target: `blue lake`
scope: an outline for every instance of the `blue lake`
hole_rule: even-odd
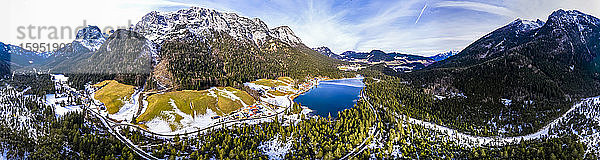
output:
[[[360,94],[360,90],[365,87],[364,83],[362,82],[363,78],[354,78],[350,79],[343,79],[326,81],[322,81],[314,88],[305,93],[300,95],[294,99],[295,102],[314,110],[314,114],[324,117],[327,117],[330,112],[332,117],[337,117],[337,112],[346,109],[353,107],[359,99]]]

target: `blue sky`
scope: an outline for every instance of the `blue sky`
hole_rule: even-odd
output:
[[[14,39],[14,28],[28,24],[41,25],[80,25],[84,19],[89,24],[101,26],[113,25],[111,26],[125,25],[130,21],[136,23],[145,14],[153,10],[170,11],[196,6],[237,13],[243,16],[260,18],[272,28],[283,25],[290,26],[308,47],[327,46],[337,53],[349,50],[364,51],[378,49],[390,52],[398,52],[423,55],[427,56],[450,50],[461,50],[469,44],[493,30],[509,23],[517,18],[546,20],[547,16],[556,9],[576,9],[595,16],[600,16],[600,0],[488,0],[484,1],[472,0],[386,0],[371,1],[349,0],[206,0],[199,1],[185,0],[105,0],[101,1],[61,0],[48,2],[44,0],[9,0],[4,7],[0,6],[0,14],[8,15],[8,25],[0,26],[0,41],[6,41],[10,43],[18,43],[22,41]]]
[[[596,15],[600,9],[600,4],[597,0],[591,1],[587,0],[583,1],[571,0],[566,2],[562,0],[502,0],[470,1],[418,0],[382,0],[378,1],[316,0],[249,0],[241,2],[237,1],[220,0],[199,2],[189,1],[177,1],[183,3],[196,3],[201,6],[238,13],[250,17],[259,17],[272,27],[283,25],[289,25],[308,47],[327,46],[337,53],[349,50],[364,51],[378,49],[390,52],[399,52],[423,55],[427,56],[450,50],[461,50],[469,44],[493,30],[509,23],[517,18],[546,20],[548,15],[553,11],[560,8],[571,9],[577,9],[590,14]],[[163,8],[168,10],[173,8]]]

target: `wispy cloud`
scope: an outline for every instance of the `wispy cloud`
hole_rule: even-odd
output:
[[[509,9],[505,7],[499,6],[483,3],[478,2],[462,1],[443,1],[438,3],[437,4],[436,2],[435,7],[453,7],[467,9],[495,14],[505,16],[515,16],[515,13]]]

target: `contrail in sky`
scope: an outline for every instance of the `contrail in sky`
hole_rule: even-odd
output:
[[[421,17],[424,11],[427,7],[427,3],[426,2],[420,13],[416,21],[415,20],[415,24],[417,24]]]

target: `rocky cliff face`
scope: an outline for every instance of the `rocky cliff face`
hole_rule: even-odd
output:
[[[98,50],[101,45],[106,41],[106,39],[99,28],[96,26],[89,26],[85,28],[80,30],[79,30],[76,36],[76,40],[72,43],[77,43],[82,46],[86,49],[90,51],[94,51]]]
[[[134,30],[157,44],[161,44],[167,40],[178,40],[193,37],[201,37],[213,35],[213,31],[224,32],[239,40],[249,40],[258,45],[263,44],[271,38],[278,39],[290,45],[296,45],[302,43],[289,27],[283,26],[270,29],[264,22],[257,18],[252,19],[240,16],[234,13],[227,13],[205,8],[191,7],[193,8],[179,10],[174,12],[151,12],[144,16],[141,21],[136,24]]]

